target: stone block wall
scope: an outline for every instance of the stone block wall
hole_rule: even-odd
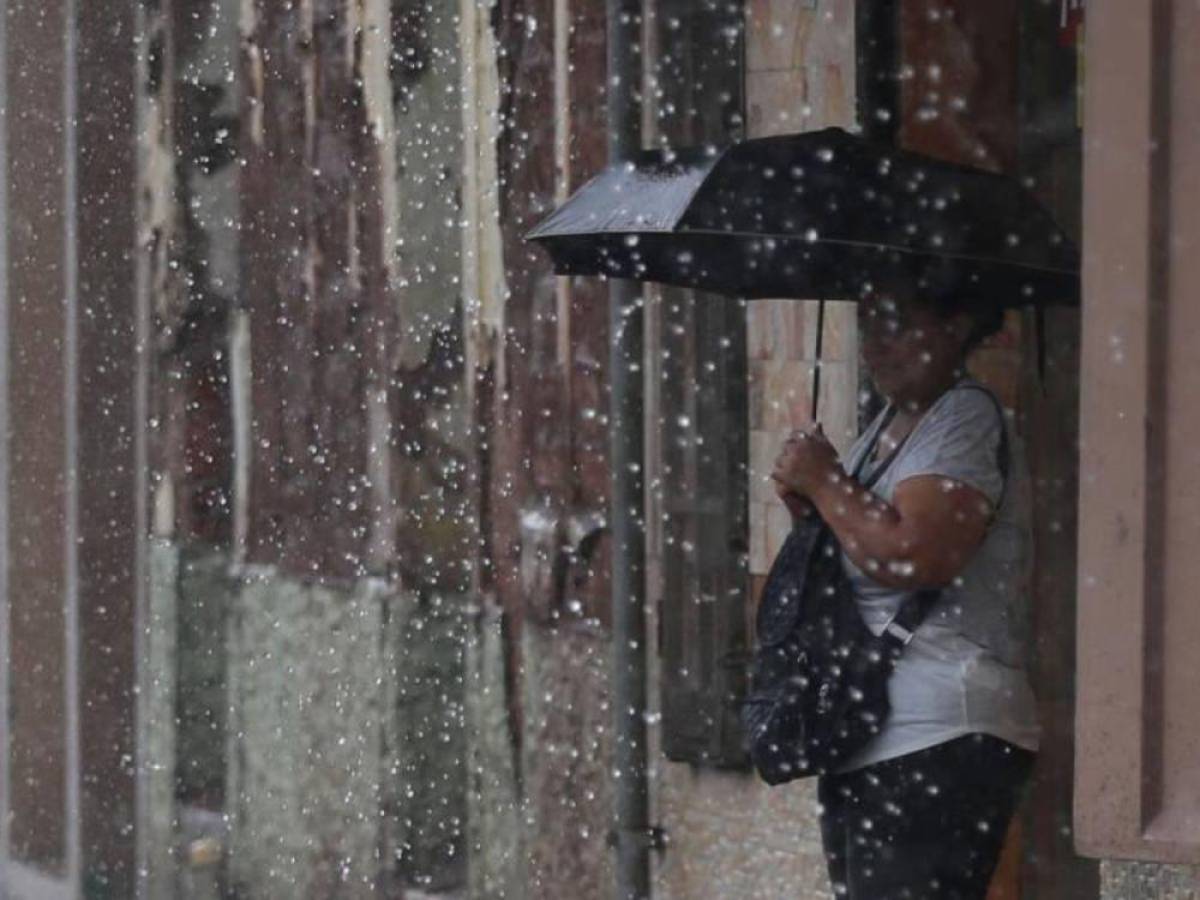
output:
[[[420,597],[408,592],[392,593],[385,608],[385,690],[388,695],[384,724],[383,845],[391,849],[391,857],[383,862],[401,882],[428,891],[443,891],[461,887],[467,878],[466,825],[467,812],[466,767],[466,681],[465,660],[468,625],[464,598],[458,595],[433,595]]]
[[[460,888],[466,876],[466,749],[462,724],[465,695],[463,618],[461,597],[419,599],[379,579],[335,586],[301,582],[262,568],[243,573],[230,597],[226,636],[228,716],[225,761],[229,885],[243,898],[399,897],[406,883],[439,890]]]
[[[505,678],[505,627],[498,609],[484,607],[470,629],[466,652],[467,687],[465,708],[469,750],[468,844],[469,876],[468,896],[474,900],[514,900],[562,897],[567,890],[572,898],[601,900],[612,893],[611,855],[607,839],[612,817],[612,714],[608,690],[610,646],[606,633],[584,621],[558,627],[526,626],[521,635],[523,670],[520,682],[522,722],[517,739],[512,724],[512,694]]]
[[[229,619],[229,723],[226,813],[230,818],[230,878],[240,895],[251,898],[373,897],[380,887],[379,835],[384,773],[383,737],[385,664],[383,618],[389,591],[373,581],[343,591],[286,579],[266,570],[244,575],[234,600]]]
[[[610,699],[611,644],[606,631],[584,623],[570,623],[554,629],[527,625],[522,637],[525,665],[522,748],[529,876],[528,897],[546,900],[561,897],[569,884],[573,900],[606,900],[613,891],[612,855],[607,838],[612,822],[614,783],[612,709]]]
[[[728,898],[760,898],[793,897],[817,900],[831,898],[816,818],[815,788],[807,781],[770,789],[752,774],[706,770],[663,761],[659,765],[656,821],[667,830],[668,846],[657,858],[656,895],[661,900],[724,900]]]
[[[509,694],[506,679],[505,641],[500,613],[496,607],[487,603],[474,611],[471,631],[466,646],[466,677],[465,716],[468,738],[467,777],[468,799],[468,896],[474,900],[520,900],[526,896],[525,844],[516,751],[509,719]]]
[[[1178,866],[1114,860],[1107,860],[1100,864],[1101,889],[1100,900],[1197,900],[1200,896],[1200,870],[1190,866]]]

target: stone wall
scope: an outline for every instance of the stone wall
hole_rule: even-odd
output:
[[[464,694],[462,598],[420,599],[377,579],[337,587],[301,582],[263,568],[243,573],[229,599],[227,650],[226,814],[229,822],[228,873],[230,885],[243,898],[399,897],[405,883],[440,889],[456,888],[465,880],[466,758],[462,727]]]
[[[230,819],[230,876],[240,895],[252,898],[373,897],[380,888],[379,838],[384,772],[383,730],[385,693],[384,610],[390,593],[381,583],[368,581],[344,591],[302,583],[262,570],[244,575],[230,609],[228,690],[230,715],[227,749],[227,814]]]
[[[143,767],[142,832],[145,893],[155,900],[172,896],[176,867],[174,852],[176,812],[175,802],[177,723],[175,712],[177,673],[174,663],[177,651],[178,582],[181,557],[176,547],[166,542],[149,542],[149,588],[141,662],[140,695],[137,742]]]
[[[749,773],[716,772],[663,761],[656,784],[658,822],[667,830],[668,843],[657,864],[656,896],[662,900],[723,900],[727,898],[800,897],[811,900],[831,897],[819,838],[814,790],[808,781],[771,789]]]
[[[502,615],[492,603],[485,603],[475,611],[466,650],[465,718],[468,738],[467,776],[468,792],[468,896],[474,900],[520,900],[527,896],[523,825],[518,768],[509,717],[508,692]]]
[[[606,900],[612,893],[612,857],[607,838],[613,818],[613,715],[610,698],[611,643],[605,631],[585,623],[569,623],[555,629],[528,625],[522,636],[525,666],[522,751],[529,876],[528,897],[546,900],[562,897],[568,885],[573,900]]]
[[[1104,900],[1197,900],[1200,896],[1200,871],[1195,867],[1111,860],[1107,860],[1100,864],[1101,890],[1100,897]]]
[[[392,851],[385,863],[403,883],[428,891],[442,891],[461,887],[467,878],[467,791],[465,782],[467,751],[465,720],[467,676],[465,666],[468,625],[464,598],[458,595],[418,595],[404,591],[392,594],[385,606],[384,689],[388,696],[384,722],[383,845]]]

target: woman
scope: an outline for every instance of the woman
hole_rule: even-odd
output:
[[[802,497],[814,506],[839,539],[861,614],[870,628],[880,633],[908,594],[920,588],[938,588],[942,593],[902,655],[889,682],[890,715],[881,733],[840,771],[819,779],[822,835],[835,894],[855,900],[909,898],[984,898],[1037,744],[1036,709],[1024,667],[1026,648],[1023,609],[1027,594],[1025,567],[1030,542],[1028,484],[1020,447],[991,395],[964,375],[967,354],[1003,323],[1000,310],[975,313],[948,291],[936,297],[871,298],[859,306],[864,363],[888,406],[852,449],[844,467],[818,425],[799,430],[784,445],[773,473],[777,491],[795,512]],[[869,492],[852,483],[848,471],[865,480],[880,465],[887,467]]]

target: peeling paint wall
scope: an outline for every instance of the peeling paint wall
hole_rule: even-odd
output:
[[[501,249],[499,172],[497,158],[497,142],[500,132],[500,88],[496,40],[490,23],[496,0],[459,0],[459,51],[461,79],[462,139],[462,272],[468,372],[494,365],[503,373],[503,360],[493,360],[493,351],[504,347],[494,343],[504,325],[504,303],[508,295]]]
[[[459,247],[449,237],[458,227],[461,112],[454,18],[402,0],[305,0],[288,6],[248,0],[223,0],[196,8],[172,2],[145,3],[140,218],[145,248],[142,278],[156,305],[154,396],[155,531],[177,571],[156,587],[156,600],[182,616],[153,623],[155,694],[175,690],[179,727],[149,743],[161,773],[160,856],[178,848],[178,885],[165,870],[155,896],[228,887],[250,897],[400,896],[405,884],[452,890],[466,880],[463,585],[470,577],[468,537],[459,521],[470,427],[463,410]],[[416,39],[435,45],[432,63],[417,71],[400,62]],[[419,262],[421,297],[406,296],[405,259]],[[410,31],[405,7],[420,10],[424,18]],[[221,809],[229,827],[214,827]]]
[[[175,2],[139,3],[139,145],[137,190],[139,283],[150,304],[149,476],[152,493],[149,600],[144,630],[142,755],[146,782],[142,851],[147,897],[189,897],[197,872],[189,869],[191,839],[205,837],[189,828],[198,815],[215,816],[223,801],[223,732],[218,721],[226,701],[205,691],[206,681],[222,686],[224,634],[219,615],[225,586],[220,573],[210,577],[208,555],[215,553],[221,568],[230,534],[231,424],[226,373],[227,321],[237,291],[238,203],[235,155],[237,136],[237,0],[215,0],[194,8]]]
[[[395,354],[400,369],[413,369],[427,358],[435,330],[460,314],[464,291],[461,260],[464,240],[463,205],[465,111],[461,103],[464,69],[460,54],[458,19],[452,4],[428,4],[414,0],[393,4],[394,63],[388,88],[389,106],[394,108],[395,131],[391,158],[395,160],[396,210],[395,281],[403,328]]]
[[[489,680],[479,694],[469,693],[472,725],[471,897],[603,897],[612,890],[607,835],[611,818],[611,710],[608,705],[607,536],[603,526],[608,482],[606,420],[607,310],[602,289],[592,284],[570,292],[554,278],[544,255],[524,243],[524,236],[567,183],[581,183],[603,162],[604,12],[594,4],[545,0],[465,0],[460,4],[464,115],[463,242],[466,364],[472,423],[480,438],[471,489],[478,492],[480,564],[474,588],[481,610],[472,672]]]

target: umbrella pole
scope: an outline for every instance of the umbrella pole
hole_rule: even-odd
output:
[[[614,827],[611,838],[615,848],[615,900],[647,900],[650,896],[650,845],[646,704],[647,693],[644,457],[643,316],[641,286],[633,281],[613,279],[609,285],[610,360],[611,524],[613,545],[612,566],[612,680],[615,740]],[[608,144],[610,163],[630,159],[641,147],[640,73],[641,0],[607,0]]]
[[[815,422],[818,418],[823,346],[824,325],[826,309],[826,302],[823,298],[819,300],[815,353],[814,373],[812,384],[811,409],[811,419]]]

